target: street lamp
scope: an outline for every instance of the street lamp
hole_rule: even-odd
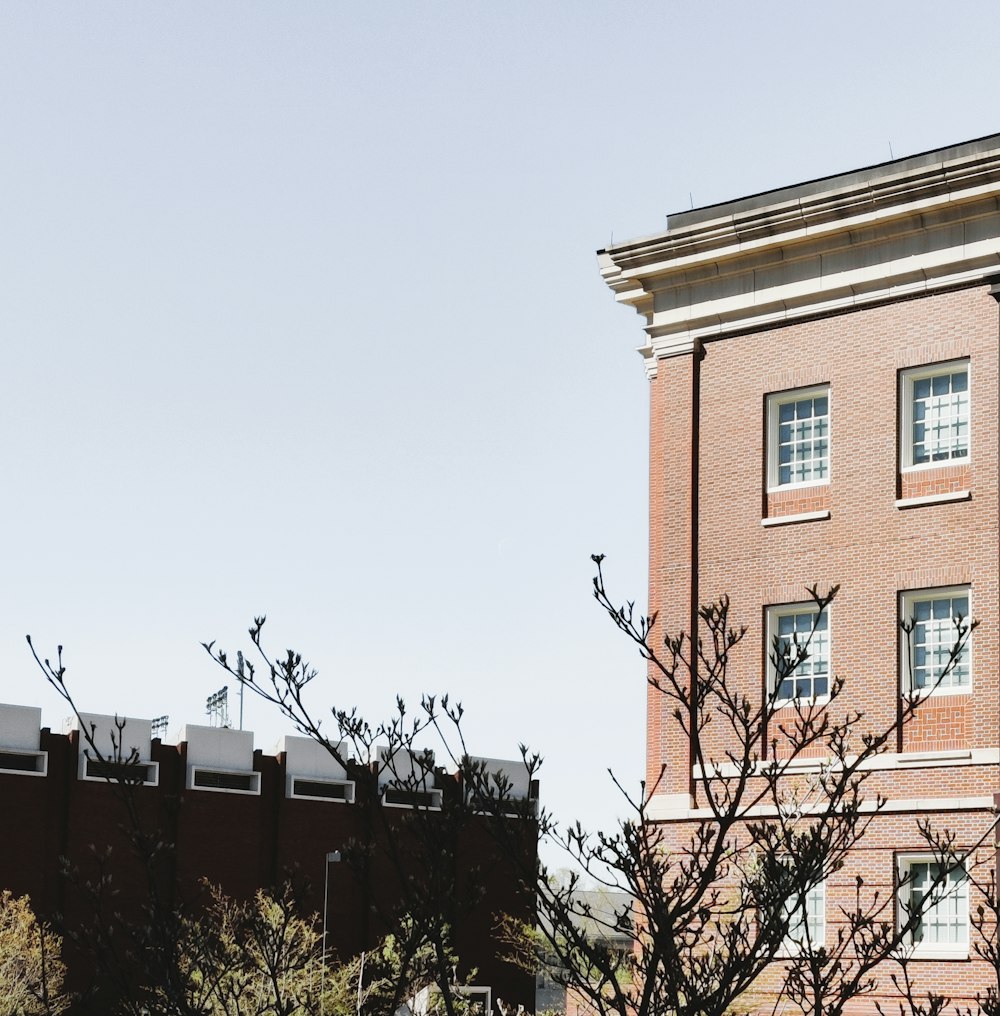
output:
[[[341,851],[332,851],[325,854],[324,869],[324,891],[323,914],[321,973],[320,1016],[325,1016],[325,972],[327,952],[327,920],[329,877],[329,864],[341,861]]]

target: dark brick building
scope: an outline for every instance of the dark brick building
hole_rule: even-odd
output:
[[[419,808],[414,809],[413,789],[400,783],[402,761],[383,756],[371,767],[338,763],[323,747],[304,737],[284,737],[273,755],[253,748],[253,733],[221,727],[186,726],[175,745],[151,737],[151,722],[128,718],[122,740],[123,754],[133,750],[129,791],[141,822],[171,845],[164,890],[175,903],[197,907],[206,880],[239,899],[292,878],[301,889],[303,912],[325,916],[329,948],[344,960],[374,946],[386,934],[406,898],[406,880],[419,879],[423,865],[447,863],[455,866],[455,898],[440,901],[451,921],[454,944],[463,964],[479,971],[476,980],[496,998],[533,1008],[534,978],[501,961],[494,940],[495,916],[504,913],[531,920],[534,897],[521,891],[514,867],[489,831],[486,817],[450,808],[463,794],[460,778],[436,768],[421,779]],[[68,723],[64,734],[40,727],[40,709],[0,704],[0,802],[8,820],[0,844],[0,887],[30,896],[36,912],[69,928],[84,928],[93,917],[93,903],[78,887],[105,863],[123,910],[145,899],[147,874],[131,846],[120,786],[105,779],[105,767],[82,748],[79,722]],[[525,859],[533,861],[536,844],[533,786],[522,762],[483,760],[491,770],[502,769],[513,784],[512,795],[524,800],[523,815],[509,819]],[[113,716],[83,715],[102,755],[112,759]],[[335,858],[352,841],[376,844],[365,870]],[[71,988],[84,989],[89,981],[88,959],[68,947]],[[437,858],[428,859],[428,845],[412,832],[414,820],[428,824]],[[77,873],[68,879],[63,872],[63,857]]]

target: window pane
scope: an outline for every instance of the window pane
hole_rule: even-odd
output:
[[[777,442],[778,484],[819,482],[829,476],[829,398],[825,394],[789,400],[778,404],[771,410],[777,412],[776,438]]]
[[[826,611],[818,614],[815,609],[804,607],[797,610],[772,610],[768,627],[777,640],[776,679],[778,683],[780,700],[798,698],[806,701],[829,695],[830,649],[829,617]]]
[[[785,915],[788,920],[788,932],[785,942],[785,949],[789,952],[798,952],[808,947],[817,950],[825,945],[825,884],[821,883],[809,889],[803,894],[797,894],[785,902]],[[789,865],[794,862],[788,860]]]
[[[930,377],[915,379],[911,382],[911,464],[942,462],[969,456],[969,416],[968,367],[959,370],[941,373]]]
[[[912,934],[913,942],[931,945],[958,945],[968,942],[968,886],[966,872],[960,868],[944,873],[940,865],[932,862],[910,862],[905,869],[909,874],[909,912],[901,915],[904,920],[912,913],[919,911],[920,916]]]
[[[909,635],[908,651],[911,662],[911,686],[916,689],[935,688],[959,688],[968,686],[970,681],[970,652],[967,638],[957,656],[952,655],[960,637],[959,619],[967,619],[970,611],[970,598],[966,592],[945,596],[906,597],[903,608],[913,622],[913,628]]]

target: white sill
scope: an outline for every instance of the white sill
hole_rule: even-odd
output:
[[[927,688],[905,689],[902,695],[906,696],[911,694],[915,695],[918,700],[932,699],[940,697],[967,696],[972,693],[971,683],[964,686],[951,686]]]
[[[971,500],[971,490],[965,489],[951,492],[898,499],[894,503],[897,509],[904,509],[928,505]]]
[[[901,466],[901,473],[917,473],[930,470],[959,466],[971,463],[971,455],[967,455],[963,457],[957,457],[949,459]]]
[[[766,494],[775,494],[792,491],[800,491],[823,486],[829,486],[830,478],[818,480],[767,486]]]
[[[920,946],[907,949],[904,954],[909,959],[917,961],[966,961],[970,960],[968,944],[954,947],[940,946]]]
[[[774,703],[773,708],[775,711],[788,708],[793,708],[797,705],[804,709],[825,705],[829,703],[830,699],[830,695],[825,695],[815,698],[803,698],[779,699]]]
[[[809,954],[804,943],[800,946],[788,947],[783,946],[775,955],[775,959],[780,960],[790,960],[799,958]],[[814,953],[826,948],[825,941],[818,943],[813,943],[812,949]]]
[[[831,514],[829,509],[825,510],[801,513],[779,516],[773,516],[761,519],[761,525],[765,527],[769,527],[829,519]]]
[[[972,750],[951,750],[949,751],[927,751],[903,753],[896,756],[896,767],[901,768],[920,768],[934,766],[961,764],[972,764]]]

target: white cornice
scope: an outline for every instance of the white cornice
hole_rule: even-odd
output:
[[[1000,747],[983,748],[895,753],[887,752],[875,755],[863,761],[857,768],[866,771],[907,770],[931,768],[977,766],[1000,766]],[[692,771],[693,777],[699,781],[715,778],[733,779],[741,774],[743,768],[729,761],[715,766],[709,765],[706,772],[701,766],[693,766]],[[818,772],[830,765],[830,759],[819,757],[801,757],[785,763],[778,763],[786,768],[789,775]],[[771,766],[772,762],[762,761],[755,764],[755,775],[763,775]],[[849,755],[847,762],[852,765],[856,760]]]
[[[1000,274],[1000,136],[884,166],[672,218],[666,232],[598,253],[601,274],[620,302],[631,304],[644,316],[648,341],[640,348],[649,376],[655,376],[657,359],[692,353],[699,343],[814,316],[841,312],[873,303],[980,282]]]
[[[867,771],[906,771],[944,768],[951,769],[969,767],[995,767],[1000,764],[1000,748],[986,748],[894,753],[884,753],[866,760],[858,768]],[[889,800],[881,810],[889,812],[943,811],[950,810],[979,810],[993,807],[993,797],[952,798],[948,797],[927,797],[929,798]],[[658,821],[676,821],[714,818],[711,809],[693,809],[688,794],[658,794],[652,798],[646,809],[647,818]],[[829,764],[829,760],[821,758],[800,758],[786,764],[788,778],[818,772]],[[706,776],[701,767],[693,767],[692,774],[698,784],[714,778],[733,779],[741,770],[733,763],[721,763]],[[776,814],[774,805],[763,805],[748,812],[747,817],[757,817]],[[770,763],[762,762],[755,767],[758,774],[762,774]],[[865,803],[863,810],[874,811],[874,800]],[[995,775],[990,780],[995,784]]]
[[[879,804],[875,798],[860,802],[858,810],[865,814],[911,813],[982,812],[994,813],[995,805],[993,795],[965,797],[913,798],[887,800]],[[675,795],[662,795],[665,799],[662,803],[658,796],[652,798],[645,810],[647,820],[657,822],[686,821],[713,821],[717,815],[709,808],[692,808],[676,807]],[[778,808],[772,805],[761,805],[749,808],[740,817],[747,819],[774,817],[779,814]],[[825,806],[819,805],[811,808],[803,807],[802,815],[824,814]]]

